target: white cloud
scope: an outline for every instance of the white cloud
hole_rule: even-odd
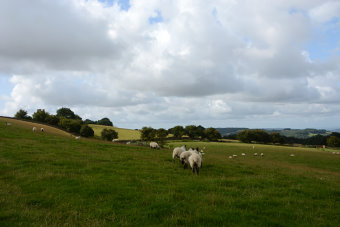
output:
[[[105,116],[111,117],[118,126],[140,127],[146,125],[169,127],[174,125],[195,123],[210,126],[225,126],[229,123],[238,126],[254,125],[256,121],[264,126],[287,123],[295,117],[313,115],[315,119],[336,115],[340,91],[340,57],[333,56],[323,61],[311,60],[306,44],[312,40],[314,27],[338,17],[339,5],[338,1],[308,0],[270,1],[242,0],[216,1],[146,0],[130,1],[130,9],[122,11],[117,3],[108,6],[95,0],[50,1],[42,0],[25,1],[8,0],[0,2],[0,74],[12,75],[13,90],[7,97],[2,114],[11,115],[21,107],[33,111],[37,108],[45,108],[52,112],[61,106],[70,106],[86,118],[98,119]],[[149,19],[161,15],[162,20],[155,23],[149,23]]]

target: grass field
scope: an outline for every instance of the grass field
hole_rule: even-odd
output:
[[[118,139],[123,140],[139,140],[140,138],[140,131],[136,130],[128,129],[124,129],[115,127],[99,125],[91,124],[89,126],[94,130],[95,136],[95,137],[99,138],[101,137],[101,133],[104,128],[113,129],[118,132]]]
[[[252,145],[239,143],[185,143],[189,146],[207,147],[199,177],[192,174],[190,170],[184,170],[178,162],[172,163],[170,150],[154,150],[144,147],[122,145],[92,140],[77,140],[58,135],[46,133],[32,133],[31,129],[15,124],[5,127],[4,120],[0,118],[0,226],[130,226],[340,226],[340,155],[314,149],[256,145],[253,152]],[[265,153],[264,158],[252,156],[252,152]],[[239,154],[234,160],[227,157],[233,154]],[[172,142],[171,146],[182,145],[182,142]],[[248,154],[244,157],[239,155],[243,152]],[[289,157],[292,152],[296,157]]]

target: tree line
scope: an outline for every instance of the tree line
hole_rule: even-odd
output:
[[[253,143],[251,142],[269,144],[267,143],[280,144],[293,144],[295,143],[305,145],[320,145],[318,146],[326,145],[332,147],[340,147],[340,133],[334,132],[327,136],[319,135],[320,134],[304,139],[299,138],[282,136],[276,132],[268,134],[265,130],[257,129],[247,129],[239,132],[235,135],[227,136],[223,138],[237,139],[243,142],[248,143]]]
[[[55,115],[47,112],[43,109],[39,109],[35,112],[30,117],[25,110],[21,109],[16,113],[14,117],[18,119],[29,120],[44,123],[58,127],[67,131],[73,133],[79,134],[84,137],[94,137],[94,132],[92,128],[87,125],[90,124],[96,124],[109,126],[113,126],[112,122],[106,117],[101,119],[97,121],[93,121],[89,119],[83,121],[81,117],[73,112],[70,108],[62,107],[56,111]],[[118,138],[118,133],[112,129],[104,129],[102,132],[102,138],[106,140],[111,140],[114,138]]]

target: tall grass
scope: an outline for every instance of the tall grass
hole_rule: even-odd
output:
[[[184,170],[178,162],[172,163],[170,150],[153,150],[143,147],[120,145],[92,140],[76,140],[46,133],[33,134],[31,130],[17,125],[6,126],[0,121],[0,226],[58,226],[62,225],[73,226],[110,226],[114,225],[129,226],[271,226],[338,226],[340,207],[340,157],[330,153],[307,149],[257,145],[254,150],[265,153],[264,158],[251,156],[252,147],[246,144],[236,143],[187,143],[188,146],[206,146],[206,153],[201,171],[199,176],[193,175],[190,170]],[[242,152],[248,153],[245,157],[227,158],[230,154],[238,154]],[[296,157],[290,157],[289,153],[294,153]],[[172,146],[183,144],[179,141]]]

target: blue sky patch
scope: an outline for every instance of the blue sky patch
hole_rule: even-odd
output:
[[[111,6],[115,3],[117,2],[117,3],[120,7],[121,10],[128,11],[131,6],[130,5],[130,1],[128,0],[98,0],[98,1],[103,3],[110,7]]]
[[[153,17],[150,17],[149,19],[149,23],[152,24],[163,22],[163,18],[160,11],[158,10],[155,11],[157,15]]]

